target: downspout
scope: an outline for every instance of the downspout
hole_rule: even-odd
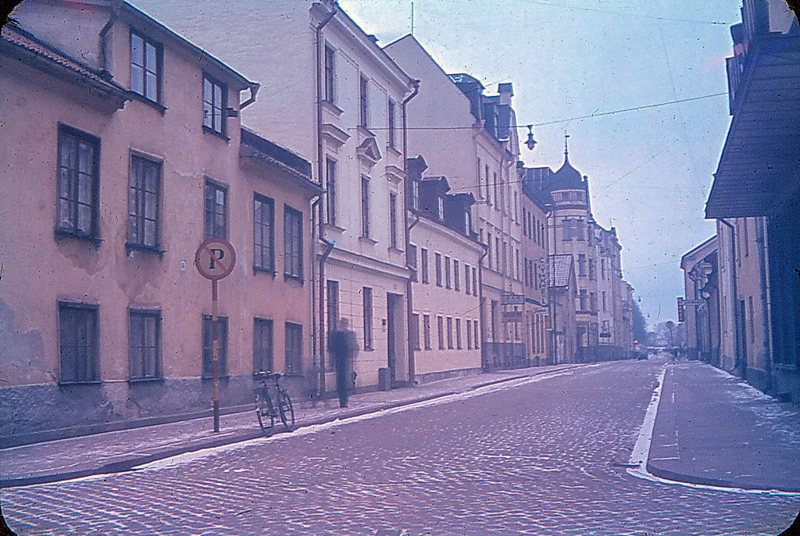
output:
[[[768,273],[768,252],[767,229],[765,218],[756,218],[757,242],[761,246],[758,248],[759,254],[759,263],[762,317],[764,354],[766,379],[765,392],[770,393],[773,389],[773,376],[772,333],[770,319],[771,308],[770,287],[770,283]]]
[[[311,295],[312,305],[311,309],[312,327],[312,374],[316,373],[317,368],[321,368],[320,363],[321,355],[319,351],[319,344],[317,326],[317,318],[314,312],[314,307],[317,301],[316,294],[317,271],[315,262],[314,262],[317,227],[316,219],[324,191],[314,196],[315,200],[311,204],[311,227],[312,235],[310,243],[311,245],[310,251],[312,260],[311,265]],[[315,392],[311,393],[315,401],[323,391],[320,390],[319,378],[317,378]]]
[[[744,338],[745,333],[739,333],[740,330],[745,331],[744,325],[745,319],[740,317],[738,298],[738,291],[736,261],[736,239],[735,226],[723,218],[717,219],[729,229],[731,237],[731,251],[730,255],[732,280],[735,345],[736,347],[736,366],[741,365],[739,372],[741,378],[746,379],[747,362],[742,360],[739,354],[741,349],[740,345],[746,345]],[[695,318],[700,317],[696,313]]]
[[[412,80],[413,90],[402,102],[403,155],[404,177],[404,189],[403,210],[404,218],[406,261],[406,269],[411,269],[410,231],[419,221],[418,215],[413,223],[409,225],[408,218],[408,201],[410,197],[410,187],[408,179],[408,122],[407,105],[419,92],[420,80]],[[415,385],[415,349],[410,336],[407,336],[408,360],[408,384]],[[406,282],[406,292],[407,326],[412,326],[413,318],[413,304],[412,281],[410,276]],[[419,337],[419,325],[414,327],[417,340]]]
[[[317,383],[321,396],[325,395],[325,325],[323,301],[325,300],[325,261],[335,245],[323,238],[323,222],[321,202],[324,197],[320,196],[317,202],[317,212],[318,216],[317,229],[317,238],[326,246],[319,259],[319,299],[313,303],[319,308],[319,327],[313,332],[317,334],[315,342],[319,355],[319,379]],[[317,175],[321,187],[323,184],[323,158],[322,119],[322,70],[320,49],[321,45],[321,33],[325,26],[331,21],[338,11],[338,3],[334,0],[332,9],[315,29],[315,38],[314,42],[316,75],[316,131],[317,153]]]
[[[107,36],[118,18],[120,9],[123,3],[121,0],[112,2],[111,13],[109,20],[99,32],[100,44],[101,68],[101,77],[106,80],[113,78],[108,68],[109,58]]]

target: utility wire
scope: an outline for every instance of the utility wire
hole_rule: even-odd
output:
[[[593,112],[592,114],[537,123],[526,123],[518,124],[513,128],[520,129],[526,129],[529,125],[533,127],[537,127],[599,117],[667,106],[722,96],[728,96],[727,92],[716,93],[681,99],[615,110],[604,112]],[[473,130],[476,126],[449,126],[407,127],[407,130]],[[388,127],[374,127],[370,126],[368,130],[388,130]],[[348,130],[354,130],[359,127],[349,127]]]
[[[666,22],[694,23],[697,24],[720,25],[728,26],[735,23],[720,21],[714,21],[665,17],[628,12],[621,12],[569,5],[562,5],[544,1],[531,0],[527,0],[528,3],[570,10],[578,10],[590,12],[604,13],[625,16],[644,18]]]

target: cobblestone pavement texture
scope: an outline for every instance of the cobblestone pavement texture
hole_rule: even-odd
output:
[[[263,436],[253,411],[220,415],[220,433],[214,433],[212,418],[205,418],[71,438],[0,449],[0,487],[22,483],[40,483],[90,475],[100,472],[118,472],[150,461],[223,444],[228,444]],[[575,367],[574,365],[554,365],[513,371],[498,371],[486,374],[465,376],[428,383],[411,388],[365,393],[350,397],[348,409],[339,409],[338,400],[328,399],[314,404],[304,401],[295,401],[297,426],[320,423],[468,390],[488,384]],[[273,432],[282,431],[279,425]]]
[[[163,460],[126,473],[3,490],[2,507],[11,527],[20,534],[339,534],[393,535],[608,534],[660,535],[775,534],[788,527],[800,508],[800,497],[771,494],[736,493],[642,480],[629,475],[625,469],[663,363],[656,361],[627,361],[556,371],[341,421],[305,427],[300,430]]]

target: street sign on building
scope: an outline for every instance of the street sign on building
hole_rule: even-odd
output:
[[[516,322],[521,321],[523,315],[523,311],[504,311],[502,316],[504,322]]]
[[[684,305],[687,306],[699,306],[704,305],[705,301],[701,299],[688,299],[684,301]]]
[[[524,295],[512,294],[503,294],[501,297],[501,305],[522,305],[525,303],[525,299]]]

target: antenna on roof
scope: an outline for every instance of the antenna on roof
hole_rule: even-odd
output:
[[[414,33],[414,3],[412,0],[411,5],[411,35],[415,34]]]

